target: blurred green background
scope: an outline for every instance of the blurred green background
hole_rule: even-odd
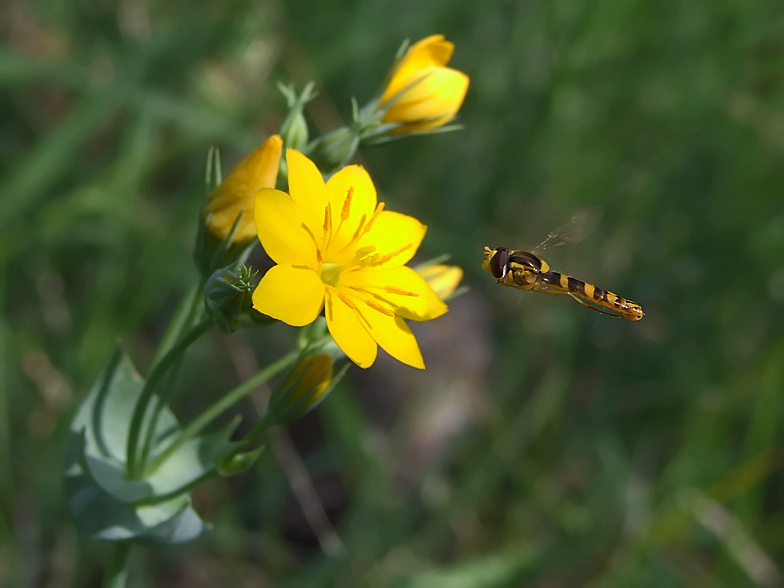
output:
[[[255,469],[234,479],[211,481],[195,491],[196,507],[215,529],[197,542],[173,549],[136,549],[130,586],[374,586],[402,588],[517,587],[780,586],[784,567],[784,127],[784,3],[747,0],[546,0],[471,2],[305,0],[194,2],[9,0],[0,14],[0,586],[98,586],[108,547],[78,539],[65,509],[61,485],[63,443],[72,414],[120,340],[143,371],[182,293],[195,276],[191,255],[209,145],[221,147],[226,170],[278,128],[285,109],[275,81],[317,82],[320,94],[308,111],[314,135],[346,122],[352,95],[362,103],[376,91],[401,41],[442,32],[457,45],[452,64],[472,77],[460,118],[465,130],[362,150],[361,156],[390,209],[417,216],[430,227],[419,259],[446,253],[466,270],[471,291],[452,302],[450,314],[416,329],[428,368],[423,374],[383,357],[369,371],[355,370],[315,413],[280,435]],[[642,303],[647,315],[640,323],[612,320],[564,299],[500,288],[480,268],[483,245],[532,248],[550,232],[586,208],[604,212],[584,240],[544,256],[554,268]],[[294,331],[281,326],[261,334],[209,335],[193,349],[175,410],[185,418],[233,386],[247,369],[281,355]],[[291,486],[310,487],[296,455],[301,456],[318,498],[310,507],[324,509],[336,532],[308,524]],[[255,408],[250,401],[242,410],[252,424]]]

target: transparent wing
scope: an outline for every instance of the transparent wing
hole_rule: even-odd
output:
[[[569,243],[576,243],[582,240],[599,221],[603,213],[603,209],[599,208],[592,208],[579,211],[566,223],[555,231],[548,234],[547,238],[534,249],[533,253],[537,254],[547,249],[562,246]]]

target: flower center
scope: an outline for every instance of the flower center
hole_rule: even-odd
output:
[[[333,263],[325,262],[322,265],[321,278],[322,282],[337,288],[340,277],[342,268],[338,265]]]

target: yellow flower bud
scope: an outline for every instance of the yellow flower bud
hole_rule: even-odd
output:
[[[317,405],[331,388],[333,377],[332,357],[326,353],[315,356],[305,357],[290,373],[286,378],[275,390],[270,398],[268,416],[277,423],[287,423],[299,419]]]
[[[203,216],[211,215],[207,223],[209,231],[221,240],[227,239],[238,216],[242,213],[233,241],[237,244],[247,243],[256,237],[254,209],[256,196],[261,188],[275,188],[283,142],[279,135],[273,135],[237,165],[213,191],[208,197],[208,201],[203,210]]]
[[[385,90],[380,102],[381,108],[389,102],[393,102],[381,120],[386,123],[401,123],[406,125],[395,130],[396,133],[437,129],[447,123],[456,115],[461,106],[469,84],[469,77],[461,72],[445,67],[453,54],[454,45],[444,39],[443,35],[434,35],[421,40],[410,47],[394,66],[390,81]]]
[[[442,301],[446,301],[452,297],[460,282],[463,276],[463,271],[461,267],[441,264],[436,264],[417,269],[420,276],[425,279],[428,284]]]

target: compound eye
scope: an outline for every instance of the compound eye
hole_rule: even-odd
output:
[[[501,279],[506,275],[507,269],[507,263],[509,256],[508,249],[504,247],[496,249],[496,250],[489,263],[489,272],[497,279]]]

